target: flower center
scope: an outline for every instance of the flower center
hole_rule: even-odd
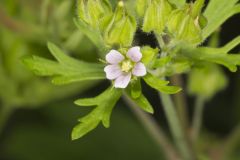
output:
[[[124,72],[129,72],[131,70],[133,66],[130,60],[126,60],[128,61],[123,61],[121,65],[121,70]]]

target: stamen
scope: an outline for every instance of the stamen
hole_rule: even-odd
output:
[[[132,69],[133,65],[132,65],[131,61],[127,60],[128,61],[123,61],[121,66],[121,70],[124,72],[128,72]]]

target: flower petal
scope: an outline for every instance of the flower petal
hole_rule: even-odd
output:
[[[140,62],[138,62],[134,67],[132,71],[133,75],[138,76],[142,76],[146,75],[147,71],[146,73],[146,68],[144,64]]]
[[[111,80],[115,79],[121,75],[122,73],[121,69],[119,65],[107,65],[104,69],[104,70],[106,74],[107,79]]]
[[[124,60],[124,56],[119,52],[115,50],[111,50],[106,56],[107,57],[105,57],[107,62],[111,64],[117,64]]]
[[[131,79],[131,73],[127,73],[126,75],[126,73],[121,75],[115,80],[114,85],[114,87],[117,88],[126,88],[129,83]]]
[[[134,47],[133,47],[129,49],[127,53],[127,57],[129,57],[132,61],[137,62],[139,62],[140,61],[142,57],[142,53],[140,51],[140,47],[138,46]]]

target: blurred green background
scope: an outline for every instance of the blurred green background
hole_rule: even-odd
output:
[[[80,97],[94,96],[101,92],[107,86],[107,82],[89,82],[64,86],[53,86],[48,79],[36,77],[23,66],[21,62],[21,58],[27,55],[35,54],[50,58],[52,58],[46,46],[46,41],[51,41],[64,48],[66,52],[72,56],[89,61],[97,61],[97,50],[93,45],[74,25],[72,20],[75,15],[75,2],[67,0],[0,0],[0,117],[0,160],[73,160],[77,159],[90,160],[98,159],[105,160],[149,160],[164,159],[163,154],[157,145],[134,115],[121,100],[113,111],[110,128],[106,129],[99,127],[95,130],[80,140],[75,141],[71,141],[70,136],[71,131],[78,118],[84,115],[91,110],[84,108],[78,107],[73,104],[73,101]],[[207,102],[204,114],[203,134],[202,138],[214,144],[225,138],[235,126],[239,125],[240,119],[240,70],[236,73],[230,73],[225,70],[229,80],[229,84],[228,88],[218,94]],[[222,45],[228,42],[236,36],[240,34],[239,23],[240,16],[238,14],[226,22],[221,29],[222,31],[220,36]],[[155,119],[168,130],[164,114],[159,103],[159,99],[154,92],[145,86],[147,97],[151,98],[151,103],[156,106]],[[155,45],[154,39],[149,35],[139,33],[138,37],[141,43],[146,44]],[[231,159],[240,159],[240,138],[239,145]],[[189,113],[191,116],[194,97],[188,97]],[[240,51],[240,48],[236,48],[234,53]]]

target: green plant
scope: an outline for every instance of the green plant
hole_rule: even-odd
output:
[[[66,84],[74,82],[79,82],[108,79],[112,82],[110,87],[100,95],[93,98],[79,99],[75,103],[80,106],[97,106],[91,113],[79,120],[79,124],[73,129],[72,135],[72,139],[80,138],[93,129],[101,122],[105,127],[109,127],[111,111],[122,94],[144,110],[153,114],[152,106],[145,97],[142,92],[140,79],[142,79],[151,87],[159,92],[170,127],[172,133],[181,158],[185,160],[200,159],[200,157],[205,157],[204,153],[198,154],[195,147],[199,132],[203,105],[205,101],[224,88],[227,84],[227,79],[221,70],[218,65],[221,65],[233,72],[237,71],[237,66],[240,65],[240,55],[231,52],[240,42],[240,36],[237,37],[223,47],[219,47],[215,45],[205,46],[202,45],[205,40],[218,29],[220,25],[230,17],[240,12],[239,3],[235,0],[211,0],[206,8],[203,12],[204,0],[197,0],[188,4],[184,1],[152,0],[137,0],[133,2],[127,2],[119,1],[114,8],[108,0],[79,0],[77,12],[79,16],[74,19],[76,25],[82,33],[88,37],[98,49],[100,61],[93,63],[83,61],[72,58],[61,51],[61,49],[52,43],[48,43],[48,48],[57,61],[47,59],[36,56],[29,57],[24,59],[24,63],[29,69],[42,76],[51,76],[54,84]],[[181,91],[181,88],[177,86],[168,86],[169,82],[166,78],[189,72],[189,92],[198,97],[193,129],[191,138],[189,138],[182,124],[187,123],[180,120],[179,115],[171,99],[170,94],[175,94]],[[137,28],[141,28],[143,32],[154,33],[159,45],[154,48],[147,46],[138,47],[134,40],[134,36],[136,32]],[[202,81],[203,76],[208,82]],[[127,5],[131,3],[135,5]]]

